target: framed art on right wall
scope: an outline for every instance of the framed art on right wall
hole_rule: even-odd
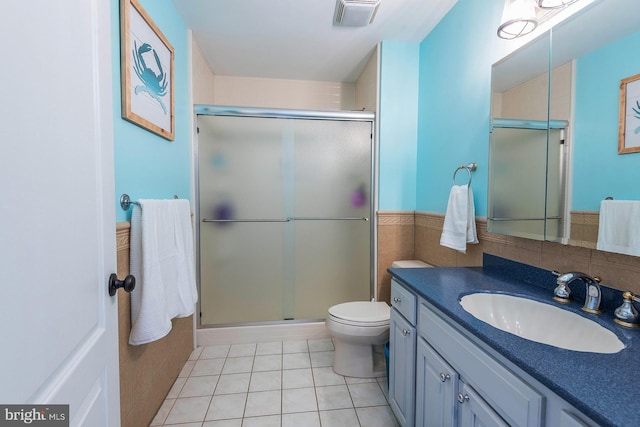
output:
[[[619,135],[618,142],[618,153],[621,154],[640,152],[640,74],[638,74],[621,80],[620,85]]]

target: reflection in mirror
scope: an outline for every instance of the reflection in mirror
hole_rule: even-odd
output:
[[[570,109],[570,93],[558,93],[555,97],[549,98],[549,75],[553,79],[570,78],[570,73],[564,70],[549,74],[550,33],[546,33],[492,67],[492,122],[490,144],[487,227],[490,232],[532,239],[566,243],[566,169],[567,147],[565,143]],[[566,83],[562,86],[570,89],[571,85]]]
[[[489,195],[487,224],[490,232],[538,240],[563,242],[564,230],[566,159],[564,143],[567,125],[567,121],[528,121],[509,119],[493,119],[490,143],[489,180]]]
[[[640,73],[640,56],[637,51],[640,44],[640,0],[605,0],[596,2],[553,28],[552,65],[556,67],[571,63],[574,69],[573,119],[571,124],[572,152],[572,221],[582,233],[571,233],[570,243],[586,247],[595,247],[598,229],[598,221],[587,221],[588,215],[599,211],[602,200],[609,196],[619,200],[640,200],[637,176],[640,159],[638,154],[618,154],[620,86],[621,80]],[[551,94],[558,89],[555,84],[551,86]]]
[[[550,33],[547,32],[492,66],[492,110],[492,119],[499,118],[530,120],[548,120],[548,83],[549,57],[551,38]]]
[[[494,65],[492,72],[492,121],[498,118],[568,121],[569,126],[564,137],[570,177],[567,181],[566,211],[576,215],[598,211],[601,200],[608,196],[623,199],[638,199],[637,180],[638,154],[617,155],[619,92],[620,80],[640,72],[640,58],[637,48],[640,44],[640,0],[582,0],[587,4],[572,16],[554,26],[551,30]],[[576,239],[572,232],[569,244],[595,248],[597,223],[580,228],[581,239]],[[532,172],[521,169],[524,174],[534,179]],[[565,239],[569,238],[569,228],[565,225]],[[489,185],[489,201],[494,196]],[[558,240],[547,234],[545,239]],[[551,78],[545,73],[551,68]],[[522,158],[521,163],[529,161]]]

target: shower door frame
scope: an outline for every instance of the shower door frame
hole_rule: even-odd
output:
[[[199,295],[201,295],[200,248],[200,229],[201,225],[199,187],[199,132],[197,120],[198,116],[219,116],[288,119],[324,120],[331,121],[347,121],[370,122],[371,126],[371,175],[370,179],[371,193],[371,199],[369,216],[370,228],[370,298],[377,297],[376,287],[377,281],[377,218],[378,194],[377,190],[378,180],[378,148],[376,130],[375,113],[366,111],[318,110],[244,107],[237,106],[195,104],[194,108],[195,142],[193,146],[193,154],[195,193],[195,223],[196,265],[196,277]],[[307,323],[322,319],[283,320],[277,321],[230,323],[218,325],[202,325],[201,297],[197,304],[198,311],[197,322],[197,328],[212,328],[276,324]]]

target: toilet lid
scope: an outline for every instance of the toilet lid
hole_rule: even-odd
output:
[[[384,302],[374,302],[364,301],[362,302],[349,302],[336,305],[329,308],[329,314],[336,318],[356,322],[369,323],[389,321],[390,315],[390,307]]]

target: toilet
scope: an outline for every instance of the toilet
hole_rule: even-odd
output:
[[[390,306],[385,302],[380,302],[375,301],[360,301],[343,303],[329,307],[326,319],[326,326],[334,340],[335,347],[333,369],[338,374],[350,377],[365,378],[382,377],[386,375],[386,367],[382,345],[389,339]],[[392,264],[392,268],[403,268],[432,267],[419,260],[410,260],[408,261],[396,261]]]

